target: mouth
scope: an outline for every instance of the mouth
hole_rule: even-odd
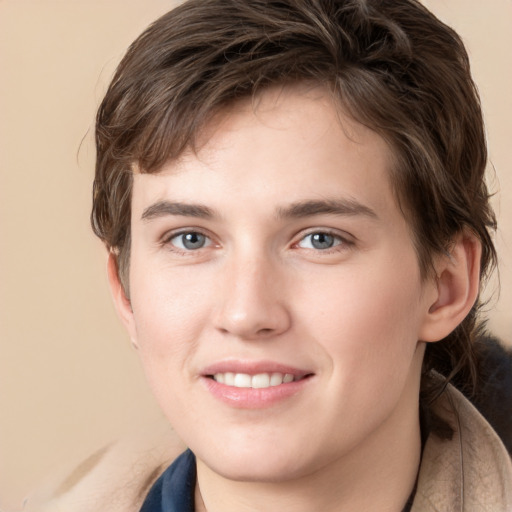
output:
[[[295,375],[291,373],[287,373],[275,372],[251,374],[245,373],[223,372],[206,376],[218,383],[237,388],[245,388],[262,389],[279,386],[301,380],[311,375],[312,374]]]
[[[207,390],[215,397],[235,408],[258,409],[269,407],[282,402],[302,392],[309,387],[309,383],[313,381],[314,373],[285,365],[277,364],[270,362],[255,362],[225,361],[206,368],[202,373],[202,381],[205,385]]]

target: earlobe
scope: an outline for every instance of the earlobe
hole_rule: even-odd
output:
[[[481,245],[477,238],[470,233],[464,233],[455,239],[448,255],[441,255],[436,263],[437,280],[433,284],[436,290],[435,299],[428,306],[420,334],[420,340],[428,342],[434,342],[443,339],[459,325],[470,311],[478,297],[480,278]]]
[[[111,294],[117,312],[130,337],[132,345],[136,348],[138,348],[136,341],[136,332],[132,308],[130,300],[126,295],[125,291],[120,279],[116,255],[110,251],[108,255],[107,266],[107,275]]]

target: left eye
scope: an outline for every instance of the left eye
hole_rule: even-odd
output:
[[[297,245],[302,248],[312,249],[319,250],[324,250],[329,249],[341,244],[342,242],[341,238],[335,235],[329,233],[323,232],[315,232],[307,235],[303,238],[300,241]]]
[[[208,246],[212,243],[210,239],[202,233],[196,232],[186,232],[175,235],[168,241],[174,246],[179,249],[189,251],[197,250]]]

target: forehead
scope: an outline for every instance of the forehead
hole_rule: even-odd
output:
[[[287,134],[296,140],[295,150],[300,151],[302,143],[320,142],[324,139],[329,143],[330,133],[334,137],[340,135],[338,142],[342,145],[345,139],[358,144],[366,144],[365,153],[371,148],[387,157],[390,163],[392,156],[391,148],[376,132],[364,126],[348,114],[340,99],[327,88],[314,83],[300,82],[294,84],[278,85],[263,89],[250,97],[245,97],[231,103],[212,114],[211,118],[198,130],[193,145],[176,160],[175,166],[192,155],[206,157],[221,152],[226,147],[223,142],[234,137],[236,132],[243,128],[259,125],[275,132],[275,136],[282,135],[284,140]]]
[[[393,159],[389,146],[378,134],[350,118],[325,88],[298,85],[291,87],[277,87],[266,90],[253,98],[241,100],[218,112],[199,133],[195,147],[184,152],[179,159],[169,162],[156,174],[136,174],[134,186],[134,208],[171,197],[180,201],[192,199],[194,194],[214,205],[237,196],[255,197],[259,194],[263,204],[301,201],[305,199],[337,199],[336,195],[363,203],[370,201],[375,209],[384,210],[396,207],[389,179]]]

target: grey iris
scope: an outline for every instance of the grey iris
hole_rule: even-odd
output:
[[[312,246],[316,249],[326,249],[331,248],[334,244],[334,237],[326,233],[315,233],[311,235],[311,242]]]
[[[192,233],[187,233],[182,235],[182,240],[183,246],[187,249],[198,249],[204,247],[206,237],[199,233],[190,232]]]

